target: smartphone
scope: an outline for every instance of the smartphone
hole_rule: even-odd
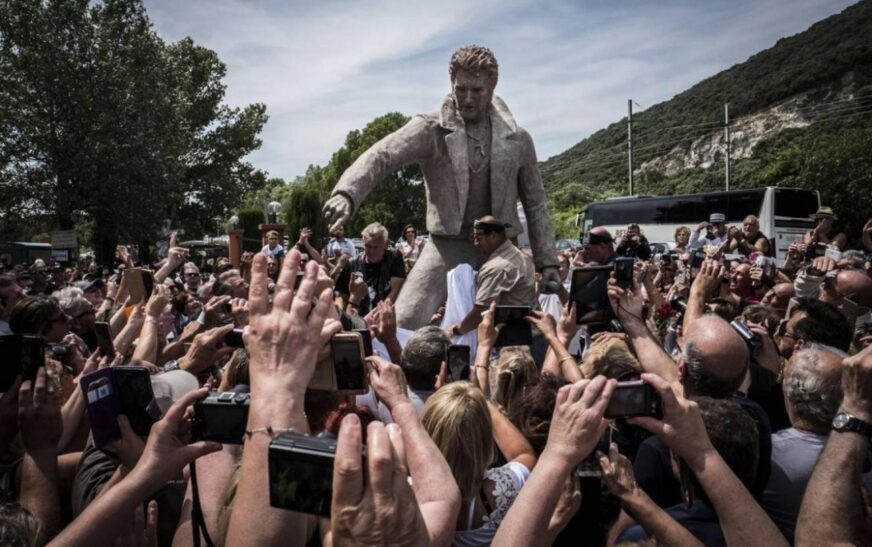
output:
[[[127,290],[131,298],[133,303],[145,302],[147,298],[143,276],[143,271],[139,268],[130,268],[124,270],[123,275]]]
[[[154,281],[153,272],[146,270],[141,270],[141,274],[142,278],[145,296],[146,299],[150,298],[153,292],[154,286]]]
[[[706,257],[705,252],[701,251],[694,251],[691,256],[690,265],[691,268],[699,268],[702,264]]]
[[[364,352],[362,336],[356,332],[342,332],[333,336],[331,344],[337,391],[344,394],[365,394],[368,390],[368,377],[364,359]]]
[[[239,348],[243,348],[245,347],[243,339],[243,328],[235,328],[226,334],[224,338],[224,344],[229,347]]]
[[[465,380],[469,378],[470,370],[470,357],[471,351],[468,345],[452,345],[447,346],[445,360],[451,380],[454,381]]]
[[[643,416],[662,417],[662,406],[660,397],[653,387],[641,380],[636,381],[619,382],[613,392],[604,416],[608,419]]]
[[[594,266],[573,270],[570,291],[570,299],[576,303],[577,315],[576,324],[592,324],[607,323],[614,317],[608,297],[607,289],[612,267],[608,266]]]
[[[615,259],[614,266],[615,278],[617,282],[617,285],[623,289],[631,289],[633,284],[634,262],[636,261],[631,257],[619,257]]]
[[[110,331],[109,324],[105,322],[95,322],[95,334],[98,346],[102,355],[109,358],[110,360],[114,358],[115,354],[113,339],[112,339]]]
[[[368,329],[364,328],[365,329],[353,329],[353,332],[356,332],[360,334],[362,339],[364,351],[364,356],[369,357],[373,355],[373,349],[371,333]]]
[[[97,370],[82,377],[80,383],[86,402],[89,421],[95,444],[99,447],[103,447],[122,437],[116,418],[121,414],[127,417],[134,432],[142,437],[147,436],[152,425],[161,417],[161,412],[154,399],[149,370],[143,367],[129,366],[120,366]]]
[[[817,243],[813,244],[809,244],[806,249],[805,260],[810,261],[817,257],[824,256],[826,255],[828,246],[822,243]]]
[[[502,326],[494,347],[501,347],[515,345],[532,345],[532,326],[523,319],[530,315],[532,310],[530,306],[496,306],[495,311],[494,324]]]
[[[35,380],[39,367],[44,366],[46,345],[42,337],[13,334],[0,336],[0,354],[3,358],[3,363],[0,367],[0,393],[6,393],[14,384],[17,378],[21,375],[22,381]]]

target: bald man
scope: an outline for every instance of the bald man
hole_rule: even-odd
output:
[[[761,304],[777,312],[783,317],[785,313],[790,300],[795,294],[793,283],[778,283],[767,291],[761,300]]]
[[[845,297],[853,296],[853,300],[861,306],[872,307],[872,279],[864,271],[855,269],[837,269],[837,263],[832,259],[824,256],[815,258],[810,266],[799,272],[794,282],[797,297],[805,297],[818,298],[822,301],[833,305],[842,310]]]
[[[587,232],[582,239],[582,242],[587,259],[586,265],[607,265],[614,261],[615,253],[613,236],[603,227],[594,227]]]

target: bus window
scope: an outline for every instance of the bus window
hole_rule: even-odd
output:
[[[790,189],[775,189],[775,196],[774,215],[777,217],[782,217],[801,218],[806,219],[817,211],[818,207],[818,197],[815,192],[806,190]]]

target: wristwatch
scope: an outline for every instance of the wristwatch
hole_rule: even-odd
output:
[[[178,361],[179,360],[170,360],[163,366],[164,372],[167,372],[180,369],[180,365]]]
[[[837,413],[832,422],[832,427],[835,432],[851,432],[858,433],[868,438],[872,439],[872,425],[861,420],[846,412]]]

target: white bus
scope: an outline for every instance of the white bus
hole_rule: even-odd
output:
[[[727,223],[741,228],[743,218],[752,213],[759,218],[761,232],[768,237],[778,263],[782,264],[789,246],[795,239],[814,227],[814,222],[810,217],[820,206],[819,192],[804,189],[777,187],[764,187],[750,189],[667,196],[635,196],[609,199],[589,204],[579,215],[578,221],[584,233],[596,226],[606,227],[617,240],[626,230],[628,225],[637,223],[650,243],[674,243],[674,231],[682,225],[694,231],[699,223],[708,220],[711,213],[724,213]]]

